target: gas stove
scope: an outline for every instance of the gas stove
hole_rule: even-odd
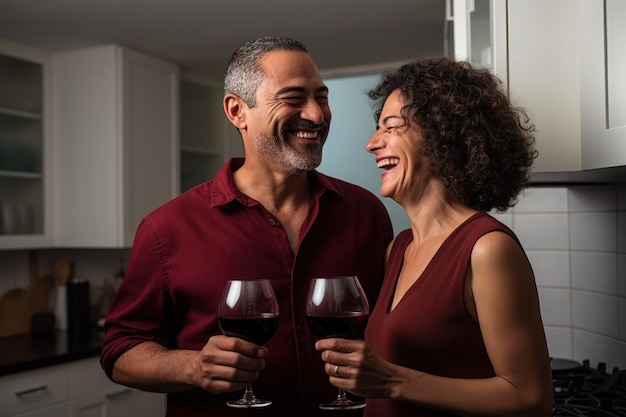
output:
[[[551,358],[555,407],[552,416],[618,417],[626,417],[626,370],[621,370],[614,368],[610,371],[606,369],[606,364],[600,361],[594,369],[591,365],[589,360],[585,360],[581,363],[576,361]]]

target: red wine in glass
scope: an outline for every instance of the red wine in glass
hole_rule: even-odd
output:
[[[223,334],[232,337],[237,337],[258,345],[264,345],[269,341],[277,329],[279,320],[279,307],[272,287],[269,280],[229,280],[224,288],[218,310],[218,321]],[[228,406],[236,408],[256,408],[269,406],[272,402],[271,400],[260,399],[255,396],[252,389],[251,382],[247,382],[243,398],[226,402]]]
[[[344,277],[316,278],[311,280],[306,301],[305,313],[308,326],[312,333],[319,339],[335,337],[339,338],[356,339],[363,335],[369,316],[369,305],[365,294],[356,276],[342,276]],[[365,402],[349,399],[344,390],[339,388],[337,397],[334,401],[319,405],[320,409],[327,410],[351,410],[365,407]]]
[[[219,319],[219,325],[224,335],[232,337],[237,337],[261,346],[266,344],[270,340],[278,326],[279,316],[273,315],[264,315],[254,318],[229,318],[223,317]]]
[[[345,315],[331,317],[312,314],[306,316],[307,323],[310,329],[316,337],[320,339],[327,338],[335,338],[356,339],[363,335],[369,316],[360,312],[346,312]]]

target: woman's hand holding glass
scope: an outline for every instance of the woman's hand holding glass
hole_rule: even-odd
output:
[[[305,311],[308,326],[314,335],[320,339],[333,338],[356,339],[362,335],[367,323],[369,315],[369,307],[367,299],[358,279],[356,276],[343,276],[345,277],[316,278],[311,281],[307,297]],[[345,410],[356,409],[365,407],[365,402],[348,399],[345,391],[340,388],[337,397],[334,401],[318,406],[324,410]],[[340,364],[335,364],[331,374],[339,378]]]

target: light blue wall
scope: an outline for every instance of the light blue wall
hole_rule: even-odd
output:
[[[381,170],[377,168],[374,157],[364,149],[375,128],[375,122],[372,109],[366,92],[375,86],[379,80],[379,75],[362,76],[328,79],[324,81],[329,89],[329,98],[332,114],[332,119],[330,133],[325,146],[322,163],[319,168],[320,172],[357,184],[369,190],[380,198],[387,208],[391,217],[395,234],[411,226],[403,208],[390,199],[380,197]]]

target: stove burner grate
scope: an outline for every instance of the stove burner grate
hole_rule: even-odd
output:
[[[615,367],[610,375],[606,370],[606,365],[601,362],[595,369],[590,366],[589,361],[585,360],[580,366],[567,369],[553,369],[553,389],[555,405],[553,412],[553,417],[560,416],[583,417],[626,417],[626,371],[621,371]]]

